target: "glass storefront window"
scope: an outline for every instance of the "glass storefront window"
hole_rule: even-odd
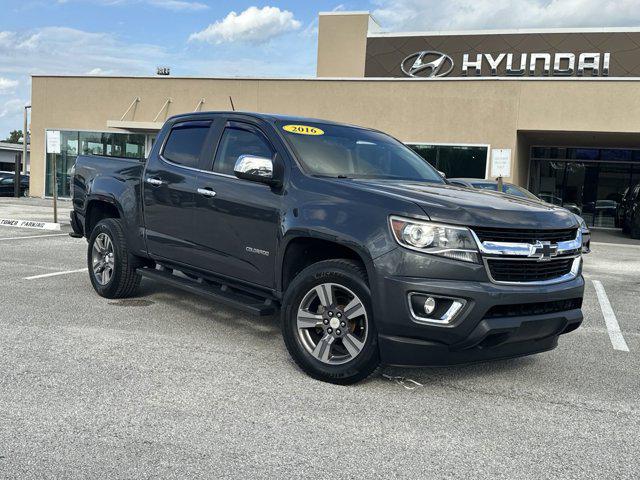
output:
[[[462,146],[410,144],[407,145],[438,170],[444,172],[448,178],[485,178],[486,171],[487,151],[487,147],[481,146]]]
[[[70,192],[71,169],[75,163],[78,153],[78,147],[79,143],[78,136],[78,132],[61,131],[61,153],[55,155],[56,166],[57,194],[61,197],[68,197]],[[52,187],[53,181],[52,158],[54,154],[46,154],[46,168],[45,195],[51,196],[53,193]]]
[[[609,228],[620,228],[619,213],[620,203],[625,190],[638,181],[640,174],[640,150],[625,149],[565,148],[566,156],[557,159],[553,154],[562,149],[553,147],[531,147],[530,190],[545,201],[562,206],[582,216],[589,226]]]
[[[57,192],[59,197],[68,197],[70,193],[71,170],[79,153],[86,155],[99,155],[132,158],[137,159],[144,159],[146,138],[145,134],[136,134],[101,132],[67,131],[61,131],[61,153],[56,155]],[[52,184],[53,180],[52,163],[52,154],[46,154],[46,163],[45,195],[53,196]]]

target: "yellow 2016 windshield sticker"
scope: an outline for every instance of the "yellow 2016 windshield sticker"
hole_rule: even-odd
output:
[[[285,131],[297,134],[306,135],[323,135],[324,131],[316,127],[307,126],[303,125],[286,125],[282,127]]]

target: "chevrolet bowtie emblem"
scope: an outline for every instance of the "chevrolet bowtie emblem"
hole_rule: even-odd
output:
[[[530,245],[530,250],[529,257],[536,258],[540,261],[549,261],[552,257],[556,257],[558,254],[558,244],[552,244],[548,241],[536,241],[535,244]]]

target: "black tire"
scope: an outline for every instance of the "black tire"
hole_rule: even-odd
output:
[[[326,382],[343,385],[353,384],[366,378],[376,371],[380,364],[377,333],[374,322],[371,301],[371,294],[366,278],[366,272],[362,266],[350,260],[339,259],[319,262],[308,267],[296,276],[287,289],[283,299],[282,318],[282,332],[285,345],[296,364],[312,378]],[[347,354],[345,363],[337,364],[328,364],[317,358],[304,345],[298,330],[297,315],[302,303],[315,287],[324,284],[335,284],[337,291],[348,291],[356,296],[363,306],[366,313],[359,316],[360,328],[366,324],[366,336],[362,339],[361,348],[355,356]],[[320,337],[327,334],[326,325],[310,329]],[[342,333],[347,336],[352,322],[344,309],[344,316],[349,324]],[[338,339],[333,347],[347,351],[342,339]],[[321,315],[327,320],[327,311]],[[323,312],[325,307],[319,307]]]
[[[96,225],[91,233],[88,244],[87,261],[90,279],[93,287],[100,296],[111,299],[118,298],[125,298],[134,295],[140,283],[140,277],[135,270],[142,265],[142,261],[131,254],[126,243],[123,226],[120,219],[109,218],[101,221]],[[113,244],[113,266],[111,276],[103,285],[93,267],[93,256],[95,240],[102,235],[106,235]]]

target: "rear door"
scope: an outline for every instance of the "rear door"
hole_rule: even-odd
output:
[[[143,204],[147,246],[149,253],[154,256],[188,265],[196,263],[191,252],[194,244],[194,233],[193,214],[196,203],[196,180],[204,152],[210,152],[210,138],[212,134],[214,121],[210,120],[194,120],[179,121],[172,125],[159,149],[153,150],[148,160],[143,179]]]
[[[201,265],[221,275],[265,287],[273,287],[275,258],[279,235],[278,229],[280,220],[281,191],[264,184],[238,179],[234,174],[235,163],[239,156],[250,154],[274,159],[276,151],[273,141],[258,124],[248,121],[227,121],[217,137],[217,150],[206,172],[200,172],[196,180],[197,194],[194,221]]]

